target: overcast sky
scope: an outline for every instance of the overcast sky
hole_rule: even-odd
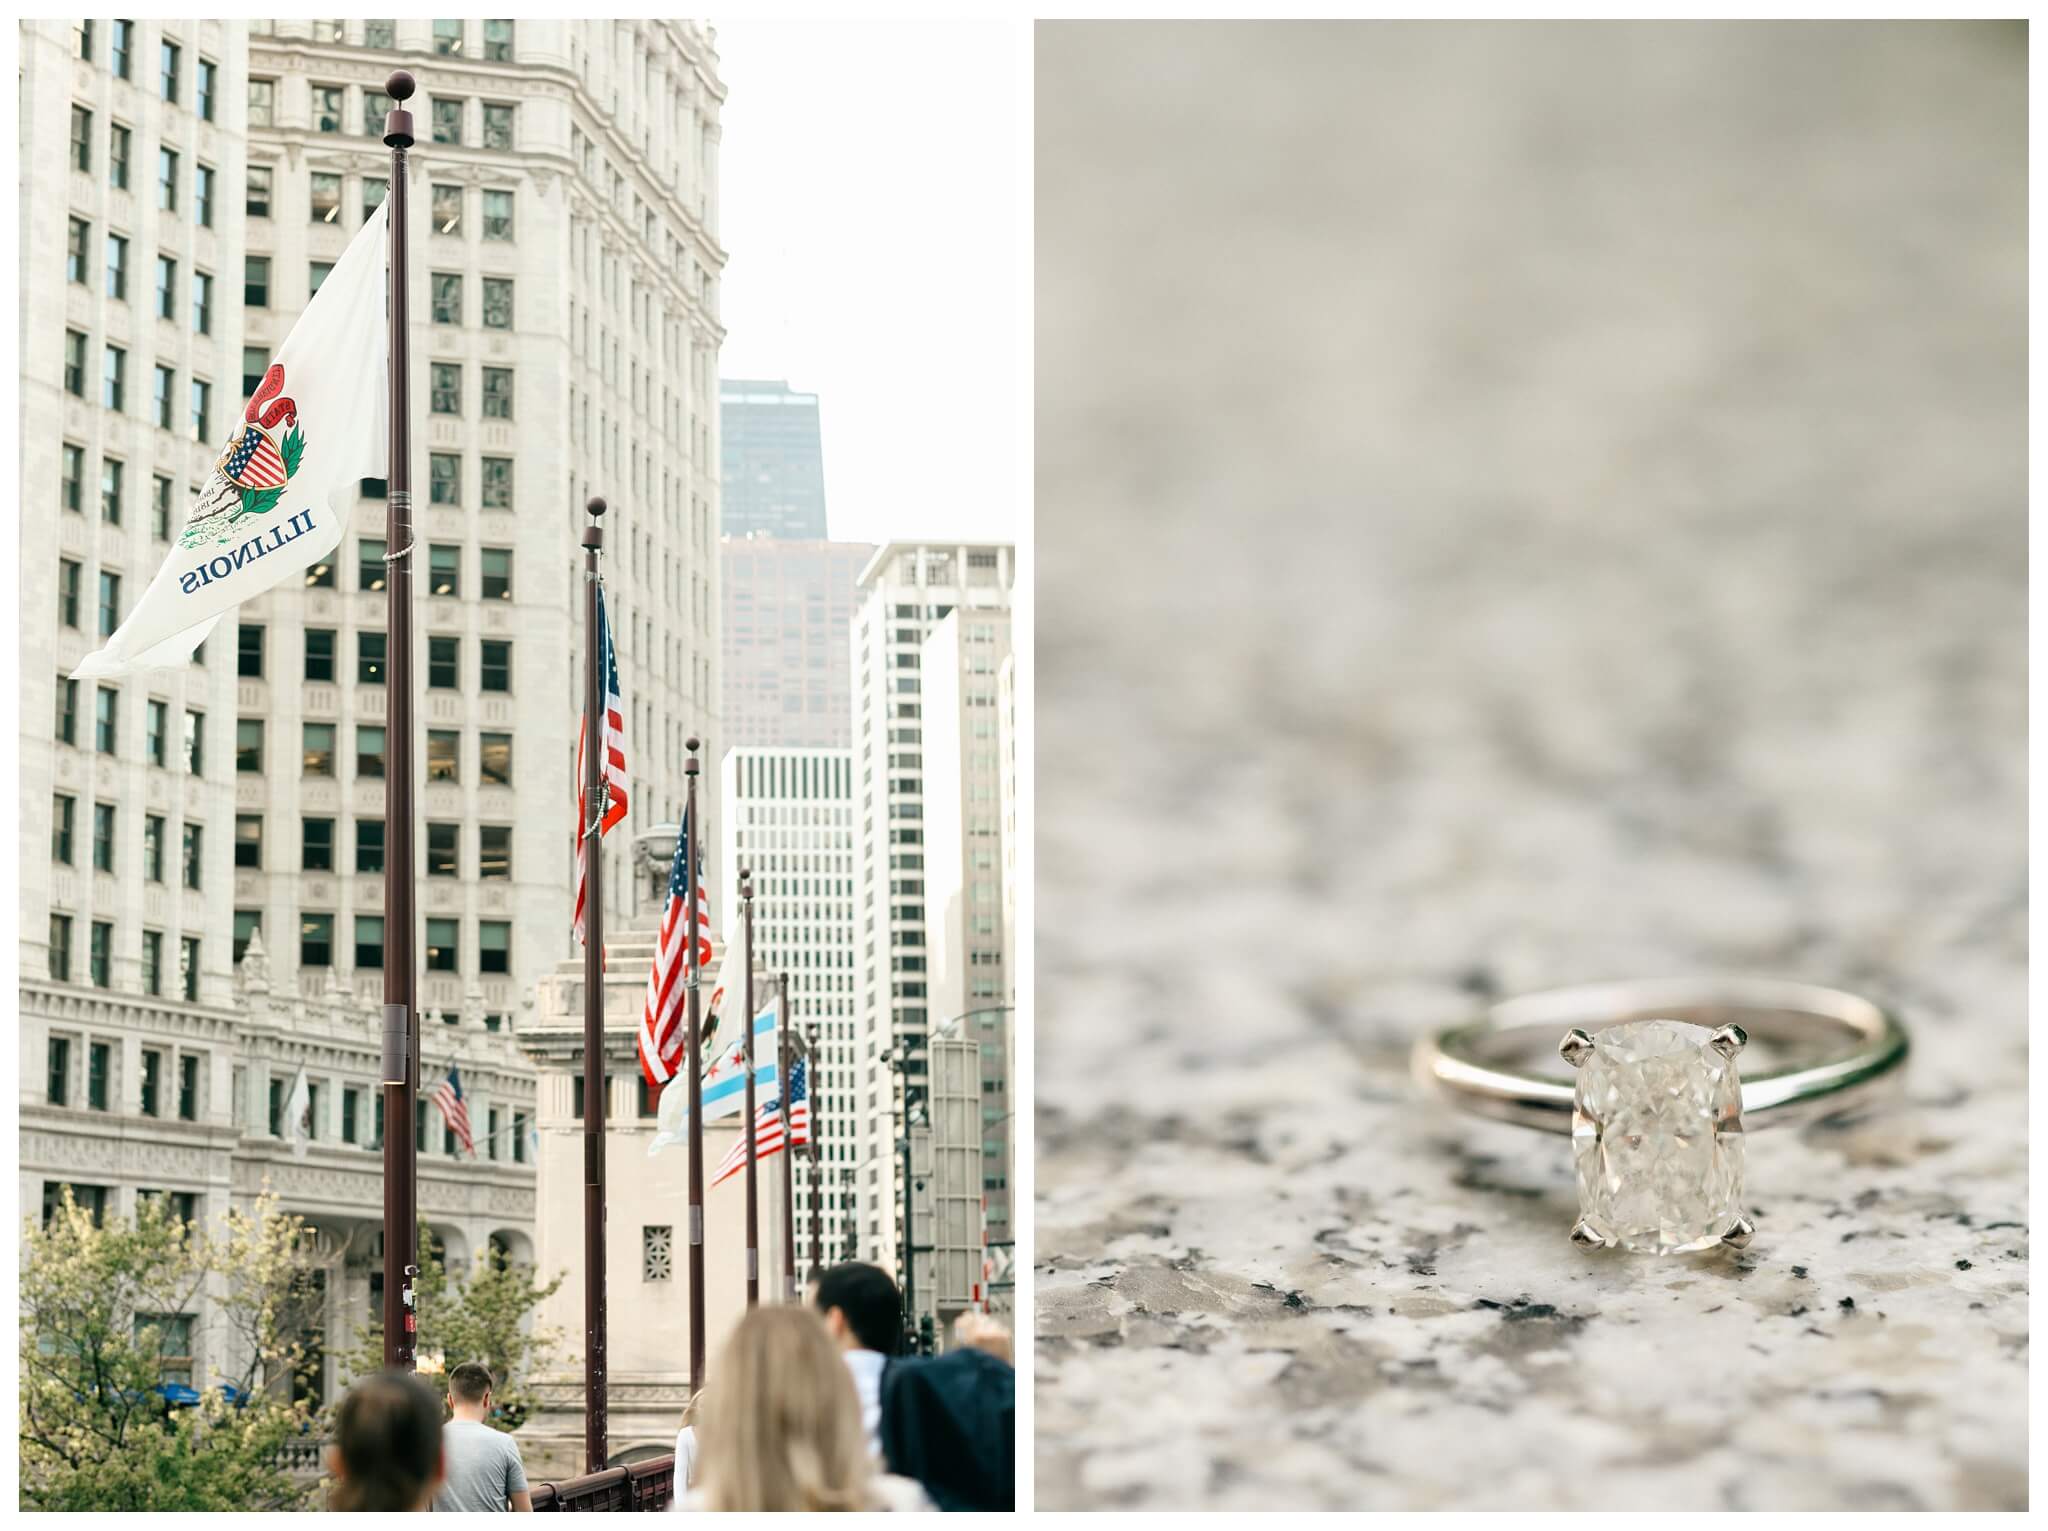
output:
[[[1018,227],[1019,50],[1029,46],[1028,29],[1003,22],[713,20],[727,100],[722,112],[720,237],[729,254],[720,315],[728,331],[720,367],[725,378],[779,379],[820,396],[829,535],[872,542],[929,536],[1014,538],[1017,512],[1018,276],[1024,231]]]

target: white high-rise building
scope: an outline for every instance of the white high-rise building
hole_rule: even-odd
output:
[[[608,498],[606,578],[627,716],[633,828],[680,817],[684,737],[714,738],[718,685],[718,115],[724,92],[708,27],[667,20],[196,22],[95,20],[22,25],[21,790],[21,1194],[31,1208],[68,1182],[110,1215],[159,1190],[206,1217],[269,1186],[319,1224],[332,1257],[325,1339],[338,1350],[375,1306],[377,997],[382,981],[384,486],[366,481],[335,559],[224,622],[190,666],[97,685],[63,678],[133,608],[261,367],[386,187],[383,82],[400,65],[418,77],[411,184],[418,781],[426,1085],[459,1060],[479,1141],[476,1161],[450,1156],[437,1117],[422,1125],[421,1207],[455,1261],[490,1245],[532,1254],[534,1069],[510,1041],[537,979],[570,953],[571,773],[582,639],[578,539],[589,494]],[[302,1066],[315,1086],[316,1141],[302,1159],[278,1141],[280,1093]],[[622,856],[609,856],[613,918],[631,918],[641,893]]]
[[[824,1263],[836,1264],[856,1248],[861,1193],[856,1109],[858,1057],[854,985],[854,784],[850,749],[738,749],[725,754],[719,788],[727,812],[719,865],[726,905],[720,916],[732,941],[739,938],[737,893],[741,868],[753,871],[755,960],[767,983],[786,972],[796,1029],[812,1038],[819,1052],[811,1096],[818,1137]],[[810,1202],[812,1178],[808,1153],[798,1157],[795,1182],[798,1271],[806,1280],[811,1272]]]
[[[780,540],[763,535],[723,539],[721,552],[723,716],[729,747],[823,747],[845,749],[851,746],[850,635],[858,578],[874,550],[870,544]]]
[[[1015,553],[1010,544],[894,542],[878,550],[863,572],[852,641],[858,846],[856,881],[856,994],[860,1041],[858,1085],[861,1191],[859,1246],[863,1257],[894,1268],[901,1279],[901,1201],[896,1144],[903,1130],[906,1085],[913,1109],[927,1094],[926,1036],[958,1013],[935,1009],[930,951],[926,729],[924,658],[926,639],[957,608],[969,619],[1009,610]],[[919,1306],[926,1307],[932,1283],[919,1262]]]

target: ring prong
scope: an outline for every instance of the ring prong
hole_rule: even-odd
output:
[[[1746,1216],[1740,1216],[1724,1236],[1722,1242],[1732,1248],[1739,1250],[1747,1248],[1753,1239],[1755,1228],[1753,1221]]]
[[[1731,1023],[1720,1027],[1710,1036],[1709,1045],[1726,1058],[1733,1058],[1748,1042],[1748,1034],[1741,1026]]]
[[[1580,1067],[1593,1050],[1594,1044],[1591,1036],[1584,1028],[1573,1027],[1559,1043],[1559,1054],[1574,1068]]]
[[[1570,1234],[1571,1243],[1583,1249],[1601,1248],[1607,1241],[1582,1218],[1573,1227]]]

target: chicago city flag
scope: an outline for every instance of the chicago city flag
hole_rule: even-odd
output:
[[[387,212],[381,205],[356,235],[271,360],[260,385],[228,432],[166,561],[127,618],[101,649],[83,659],[73,678],[104,677],[184,664],[224,613],[328,557],[346,530],[335,500],[362,478],[385,477],[388,448]]]

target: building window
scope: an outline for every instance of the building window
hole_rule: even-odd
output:
[[[486,189],[482,194],[482,235],[485,240],[510,241],[514,239],[513,192]]]
[[[93,832],[92,863],[94,870],[110,873],[114,872],[115,816],[116,809],[113,804],[95,803],[93,811]]]
[[[357,743],[356,774],[359,778],[383,778],[385,773],[386,730],[383,725],[357,725]],[[381,869],[381,853],[378,868]],[[358,870],[370,870],[359,866]]]
[[[430,458],[430,503],[453,506],[460,504],[461,492],[460,479],[461,459],[457,454],[431,453]]]
[[[511,61],[513,54],[513,21],[508,20],[485,20],[483,24],[484,56],[487,61]]]
[[[306,629],[305,636],[304,667],[303,678],[309,682],[332,683],[336,677],[336,634],[334,630],[320,629]]]
[[[428,684],[430,688],[447,689],[459,689],[459,657],[460,641],[452,637],[429,637]]]
[[[121,582],[119,574],[104,572],[99,576],[99,626],[101,636],[111,636],[119,624],[120,586]],[[116,501],[116,514],[108,519],[118,521],[118,501]]]
[[[338,221],[341,206],[342,178],[338,173],[312,172],[310,178],[310,221],[317,223],[333,223]]]
[[[462,369],[459,363],[431,363],[430,381],[431,411],[436,414],[461,415],[461,391]]]
[[[51,1036],[47,1044],[47,1072],[46,1099],[48,1104],[59,1106],[69,1105],[70,1040],[66,1038]]]
[[[505,921],[484,920],[479,922],[479,971],[483,973],[509,973],[510,923]]]
[[[500,1142],[502,1130],[500,1109],[492,1106],[488,1111],[488,1132],[486,1142],[487,1156],[494,1161],[500,1159]]]
[[[263,678],[264,628],[243,623],[238,630],[238,675],[245,678]]]
[[[168,541],[170,533],[172,482],[168,476],[154,475],[152,483],[151,518],[151,528],[153,539],[160,541]]]
[[[459,825],[452,823],[431,823],[427,824],[426,851],[426,874],[430,877],[456,877],[460,876],[458,847]]]
[[[77,512],[82,510],[82,486],[84,455],[83,448],[66,442],[62,447],[61,492],[63,508],[69,511]]]
[[[89,257],[91,226],[88,221],[74,217],[69,219],[67,245],[67,281],[83,285],[88,281]]]
[[[88,1046],[87,1105],[91,1110],[105,1111],[109,1109],[111,1077],[111,1044],[94,1042]],[[94,944],[96,951],[99,945],[97,933],[101,926],[96,925]],[[95,982],[104,987],[104,979],[95,974]]]
[[[329,914],[306,914],[301,916],[300,965],[306,967],[327,967],[332,965],[333,931],[333,916]]]
[[[382,969],[383,963],[385,922],[382,916],[357,915],[354,922],[354,965],[360,969]],[[381,845],[378,855],[381,863]]]
[[[257,814],[237,814],[235,824],[234,863],[237,868],[260,870],[262,866],[263,817]]]
[[[117,741],[117,731],[116,726],[118,693],[113,689],[103,686],[96,689],[95,747],[99,753],[110,754],[115,753]]]
[[[248,127],[269,127],[275,125],[275,80],[251,78],[248,82]]]
[[[316,261],[309,263],[309,297],[318,294],[326,278],[333,271],[333,263],[329,262]]]
[[[381,91],[366,89],[363,94],[362,132],[366,137],[381,140],[385,134],[388,115],[392,106],[391,99]],[[374,205],[366,205],[365,216],[374,209]]]
[[[75,798],[57,793],[53,798],[52,860],[67,865],[73,864],[73,846]]]
[[[303,818],[302,823],[302,871],[330,872],[334,870],[334,837],[335,821],[330,818]]]
[[[463,277],[456,273],[433,272],[431,276],[431,293],[433,323],[462,324],[462,299]]]
[[[195,111],[201,120],[210,122],[215,120],[218,73],[218,67],[215,62],[201,57],[197,63],[196,80]]]
[[[464,103],[461,99],[436,97],[431,102],[432,141],[439,144],[460,145],[462,141]]]
[[[232,960],[238,964],[242,961],[251,938],[261,928],[261,910],[237,909],[234,915],[234,926]]]
[[[161,255],[156,258],[155,306],[156,316],[163,319],[175,319],[176,275],[176,260]]]
[[[105,348],[103,360],[103,407],[109,410],[119,412],[125,407],[125,368],[126,352],[121,348],[109,344]]]
[[[383,684],[386,675],[387,635],[383,632],[364,631],[358,633],[357,681],[362,684]]]
[[[169,431],[175,429],[174,401],[175,373],[171,367],[159,364],[153,368],[152,419],[155,427]]]
[[[214,225],[214,192],[216,173],[212,167],[199,163],[195,167],[194,195],[195,221],[198,226],[210,228]]]
[[[374,49],[391,49],[395,47],[395,23],[391,20],[365,20],[364,25],[364,47]]]
[[[135,23],[131,20],[114,20],[112,29],[110,69],[115,78],[126,80],[131,78]]]
[[[381,873],[384,869],[384,822],[380,819],[357,819],[356,824],[356,847],[355,870],[360,873]]]
[[[481,654],[480,685],[482,690],[488,692],[511,692],[512,643],[508,640],[502,641],[485,640],[480,643]]]
[[[242,718],[237,720],[236,746],[236,770],[238,774],[261,774],[263,769],[264,721],[256,718]]]
[[[213,279],[211,274],[195,270],[192,285],[192,323],[196,334],[211,334],[211,298],[213,287]]]
[[[483,143],[486,148],[510,151],[514,146],[514,106],[507,104],[484,103],[483,108]]]
[[[479,780],[486,784],[510,785],[512,780],[512,736],[507,733],[484,733],[479,735]]]
[[[458,971],[458,920],[442,918],[429,918],[426,922],[426,968],[431,971]]]
[[[244,347],[242,355],[242,393],[245,398],[253,397],[260,385],[268,365],[268,352],[262,347]]]
[[[365,177],[363,181],[363,199],[362,216],[366,222],[382,204],[388,191],[388,177]],[[381,127],[377,132],[381,134]]]
[[[267,1132],[273,1138],[283,1137],[283,1116],[286,1081],[279,1078],[272,1078],[268,1082]]]
[[[168,758],[168,703],[153,698],[146,701],[145,718],[145,754],[147,763],[156,766],[166,766]]]
[[[527,1159],[528,1118],[525,1113],[515,1111],[513,1115],[512,1138],[512,1158],[514,1163],[524,1163]]]
[[[337,589],[337,583],[334,560],[330,557],[313,565],[307,570],[305,582],[308,588]]]
[[[461,549],[459,545],[436,544],[430,546],[430,567],[429,592],[436,596],[456,597],[460,595],[460,573]]]
[[[178,100],[181,84],[181,50],[179,44],[166,40],[161,43],[160,66],[162,100],[176,104]]]
[[[480,459],[481,477],[481,503],[484,508],[512,509],[513,487],[513,461],[506,458],[485,457]]]
[[[359,1142],[359,1123],[361,1091],[353,1087],[344,1087],[341,1102],[341,1142],[353,1145]]]
[[[58,591],[60,620],[64,626],[74,629],[79,628],[80,589],[82,566],[78,561],[70,559],[60,559],[60,577]]]
[[[203,774],[204,714],[198,710],[187,709],[185,716],[185,726],[183,743],[185,770],[194,776]]]
[[[462,212],[463,194],[460,185],[436,183],[431,187],[431,229],[435,234],[450,235],[458,232]]]
[[[141,1054],[140,1107],[142,1115],[153,1117],[160,1115],[160,1097],[162,1054],[154,1049],[144,1049]]]
[[[69,916],[54,914],[50,916],[49,971],[52,980],[69,983],[71,973],[72,921]]]
[[[269,304],[270,282],[270,261],[268,257],[248,255],[245,259],[245,307],[267,308]]]
[[[513,371],[505,368],[483,367],[482,372],[482,384],[483,414],[485,418],[513,419]]]
[[[186,1054],[179,1057],[179,1093],[177,1114],[180,1120],[194,1121],[198,1119],[200,1059],[194,1055]]]
[[[513,329],[513,280],[487,277],[482,279],[483,299],[483,327],[507,330]]]
[[[437,55],[460,55],[463,49],[463,22],[459,20],[435,20],[433,31],[433,49]]]
[[[175,212],[177,207],[176,198],[180,155],[174,149],[159,147],[158,205],[160,209]]]
[[[509,879],[511,875],[511,827],[502,825],[479,825],[479,879]]]
[[[109,163],[109,184],[116,189],[128,189],[130,182],[130,167],[132,155],[132,131],[124,126],[115,124],[110,127]]]
[[[341,134],[345,92],[341,86],[315,84],[311,88],[314,132]]]
[[[358,539],[358,589],[365,592],[381,591],[385,588],[386,570],[385,558],[387,543],[381,539]]]
[[[192,439],[197,442],[205,443],[211,441],[210,412],[211,386],[209,381],[197,378],[193,378],[191,385]]]
[[[645,1225],[643,1229],[643,1279],[647,1281],[670,1281],[672,1273],[672,1226]]]
[[[80,398],[85,396],[84,379],[86,367],[87,337],[81,332],[67,330],[64,379],[65,391]],[[76,503],[67,503],[67,508],[77,509]]]
[[[158,815],[146,815],[143,844],[144,869],[147,880],[157,883],[164,882],[165,817]]]
[[[145,930],[143,934],[142,955],[142,972],[144,992],[152,996],[161,996],[162,989],[163,936],[161,932]]]
[[[106,296],[125,301],[127,285],[127,260],[129,241],[121,235],[109,233],[106,239]]]
[[[459,751],[460,733],[456,731],[430,730],[427,737],[427,781],[453,782],[459,781]]]
[[[124,481],[124,465],[119,459],[104,457],[102,464],[102,519],[118,527],[122,520]],[[102,575],[103,594],[107,576]]]
[[[335,728],[333,724],[307,723],[302,725],[302,776],[331,776],[335,774]]]
[[[246,215],[252,218],[267,218],[271,216],[273,178],[272,167],[250,164],[247,169],[245,204]]]
[[[198,937],[184,937],[181,941],[181,968],[183,997],[190,1002],[198,1001],[201,967],[201,944]]]
[[[93,114],[88,110],[74,105],[71,110],[71,162],[76,170],[89,173],[91,169],[91,145],[93,122]]]

